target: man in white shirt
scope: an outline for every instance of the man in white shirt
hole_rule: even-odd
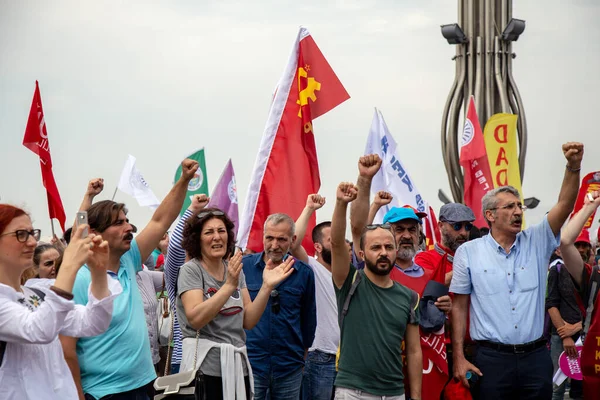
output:
[[[331,246],[330,241],[331,221],[320,222],[312,231],[312,238],[316,257],[309,257],[302,245],[302,240],[305,234],[309,220],[314,212],[325,204],[325,198],[317,194],[308,195],[306,206],[296,222],[296,229],[297,239],[291,249],[292,255],[310,266],[314,273],[315,279],[315,289],[317,308],[317,325],[314,342],[307,355],[304,371],[302,386],[303,399],[324,400],[329,400],[333,398],[334,383],[336,375],[335,361],[340,335],[338,320],[337,302],[333,285],[331,270]]]

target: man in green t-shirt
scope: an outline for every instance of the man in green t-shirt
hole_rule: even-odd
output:
[[[332,271],[340,318],[341,331],[338,373],[335,383],[337,396],[355,399],[370,399],[384,395],[386,399],[405,400],[402,367],[402,355],[407,357],[408,372],[411,400],[421,400],[422,358],[418,322],[418,295],[411,290],[391,280],[390,275],[396,255],[396,245],[392,227],[388,224],[367,226],[362,233],[360,243],[360,255],[365,261],[365,269],[359,271],[350,264],[350,258],[345,242],[347,205],[357,197],[358,189],[353,183],[340,183],[337,189],[335,207],[331,225]],[[406,342],[406,354],[402,353],[402,340]]]

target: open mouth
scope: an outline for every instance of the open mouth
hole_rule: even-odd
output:
[[[215,245],[213,245],[212,244],[211,249],[218,250],[223,249],[224,247],[223,245],[217,244]]]

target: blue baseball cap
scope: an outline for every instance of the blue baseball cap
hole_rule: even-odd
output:
[[[394,223],[403,220],[409,219],[414,220],[419,223],[421,223],[421,220],[416,214],[412,208],[398,207],[393,207],[384,215],[383,223]]]

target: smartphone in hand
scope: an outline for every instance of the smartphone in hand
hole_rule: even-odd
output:
[[[87,225],[88,223],[88,219],[87,212],[85,211],[81,211],[77,213],[76,218],[76,225],[75,230],[78,226],[83,224]],[[87,237],[89,233],[87,228],[86,227],[83,233],[82,232],[82,237]]]

